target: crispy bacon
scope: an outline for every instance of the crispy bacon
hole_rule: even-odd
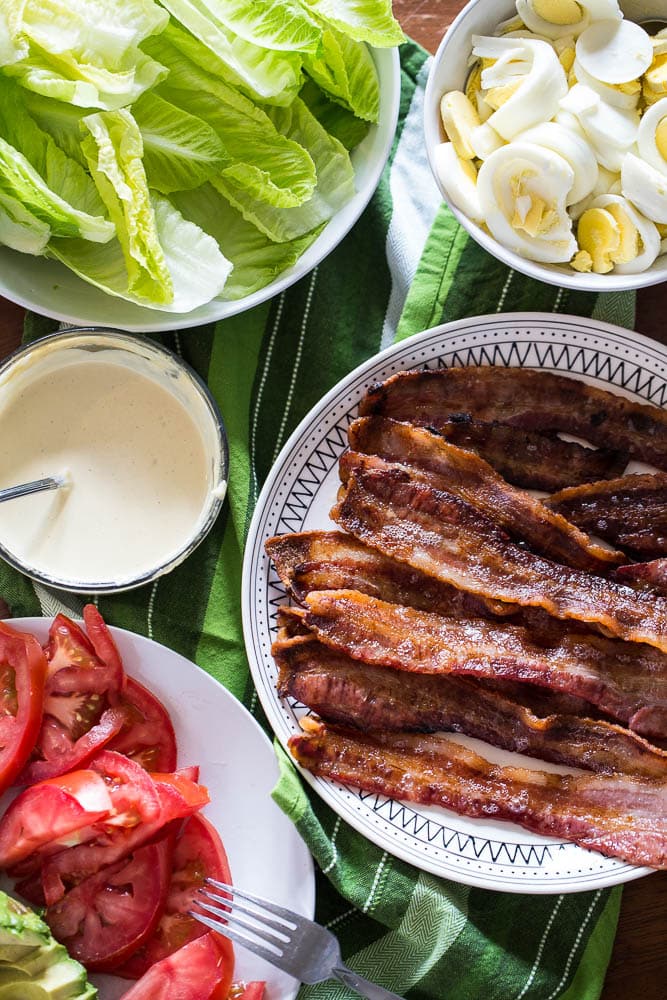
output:
[[[362,416],[374,413],[428,425],[456,414],[468,414],[485,421],[497,421],[527,430],[567,432],[600,446],[620,450],[660,468],[667,467],[667,412],[655,406],[637,403],[579,380],[540,370],[491,366],[401,372],[370,390],[360,409]]]
[[[541,608],[556,617],[600,624],[611,634],[634,642],[645,642],[667,652],[667,600],[638,593],[615,582],[560,565],[521,549],[477,509],[455,496],[412,479],[406,469],[388,464],[382,471],[355,469],[339,502],[332,511],[333,519],[363,542],[442,581],[487,598]]]
[[[623,583],[627,583],[634,587],[649,590],[667,597],[667,557],[641,563],[631,564],[619,567],[614,574]]]
[[[601,573],[614,564],[624,561],[622,555],[596,544],[559,514],[555,514],[535,497],[510,485],[486,462],[471,452],[458,448],[426,429],[378,416],[358,418],[349,428],[348,435],[352,451],[398,463],[425,473],[433,485],[447,490],[477,507],[513,537],[525,540],[530,548],[566,565]]]
[[[572,841],[583,847],[616,856],[632,864],[667,869],[667,781],[634,776],[587,774],[558,774],[494,764],[465,747],[445,737],[404,734],[368,735],[340,727],[322,725],[317,731],[291,737],[288,745],[297,762],[312,773],[375,793],[422,804],[442,806],[464,815],[512,821],[539,834]]]
[[[547,505],[587,532],[593,533],[613,544],[623,547],[644,560],[667,555],[667,473],[626,475],[617,479],[564,489],[544,501]]]
[[[442,675],[453,674],[489,678],[507,678],[581,696],[644,736],[667,739],[667,657],[648,649],[638,655],[637,647],[588,636],[567,635],[546,648],[533,642],[529,633],[519,626],[497,624],[481,619],[456,620],[377,600],[354,591],[325,591],[308,594],[302,620],[326,645],[366,663],[411,672]]]
[[[385,669],[360,662],[329,648],[311,636],[308,640],[301,638],[274,643],[273,653],[280,670],[278,689],[282,697],[291,696],[326,720],[354,726],[364,731],[406,731],[431,732],[446,730],[467,734],[503,748],[558,763],[605,773],[617,771],[667,779],[667,754],[628,730],[608,722],[563,715],[539,718],[526,707],[469,678],[413,674]]]
[[[443,418],[439,416],[415,418],[411,415],[396,416],[434,429],[452,444],[474,452],[489,463],[505,480],[519,487],[540,490],[551,493],[571,485],[575,486],[621,475],[628,463],[629,457],[627,453],[601,448],[590,448],[573,441],[566,441],[551,433],[544,433],[514,427],[494,421],[490,422],[478,420],[466,412]]]

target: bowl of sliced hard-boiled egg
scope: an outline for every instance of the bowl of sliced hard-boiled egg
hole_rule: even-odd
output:
[[[641,287],[667,280],[667,1],[657,0],[472,0],[452,24],[433,59],[425,97],[425,136],[430,166],[442,193],[456,217],[478,243],[509,266],[547,282],[584,290],[611,291]]]

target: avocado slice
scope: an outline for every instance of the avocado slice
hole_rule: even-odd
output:
[[[65,948],[54,939],[47,924],[32,910],[0,891],[0,1000],[96,1000],[98,991],[88,982],[86,969],[78,962],[70,957]]]

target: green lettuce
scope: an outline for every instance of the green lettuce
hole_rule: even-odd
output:
[[[214,18],[239,37],[258,46],[278,51],[290,51],[316,53],[320,47],[321,30],[304,6],[297,0],[282,0],[278,3],[273,0],[206,0],[204,5]]]
[[[219,173],[256,198],[278,207],[293,207],[302,203],[312,195],[316,181],[315,166],[307,150],[300,144],[280,134],[266,112],[222,79],[204,71],[192,57],[200,58],[202,45],[172,24],[160,39],[161,58],[169,69],[169,77],[156,91],[172,104],[204,121],[213,129],[224,146],[228,159]]]
[[[298,52],[277,51],[256,45],[233,33],[226,26],[216,19],[203,0],[163,0],[164,5],[178,22],[183,25],[226,66],[227,79],[238,86],[253,99],[288,105],[298,92],[303,81],[302,58]]]
[[[359,118],[371,122],[377,122],[379,118],[380,97],[379,80],[373,59],[365,43],[354,40],[331,26],[323,32],[323,45],[321,57],[305,57],[305,67],[308,73],[325,92]]]
[[[18,200],[0,190],[0,243],[19,251],[35,255],[41,255],[44,251],[51,235],[51,226],[35,216]]]
[[[216,240],[225,256],[234,265],[221,297],[226,300],[237,300],[264,287],[297,262],[303,253],[314,241],[323,229],[322,225],[294,240],[278,243],[271,240],[252,224],[246,221],[237,209],[208,183],[195,190],[173,195],[174,202],[185,217],[197,224]]]
[[[0,0],[0,67],[12,64],[26,57],[29,50],[28,42],[22,31],[23,11],[25,4],[25,0]]]
[[[129,288],[125,253],[119,241],[115,240],[102,246],[94,245],[82,240],[52,239],[47,248],[47,255],[60,261],[87,282],[112,295],[143,305],[174,313],[187,313],[203,305],[220,294],[231,270],[231,264],[222,254],[216,241],[183,216],[166,197],[151,192],[150,197],[155,229],[171,284],[174,290],[171,302],[159,301],[143,295],[141,290]]]
[[[350,111],[328,97],[313,80],[309,78],[304,85],[299,95],[311,112],[330,135],[334,136],[349,150],[354,149],[368,134],[370,127],[370,123],[358,118]]]
[[[81,121],[89,133],[82,145],[92,176],[114,224],[126,263],[129,292],[148,302],[165,305],[173,302],[174,288],[159,237],[142,160],[143,148],[140,130],[127,108],[111,112],[100,112],[86,117]]]
[[[175,191],[195,188],[220,171],[229,158],[222,143],[214,129],[203,120],[172,104],[152,91],[143,95],[133,106],[133,116],[140,130],[143,143],[143,163],[149,186],[165,194]]]
[[[300,206],[292,208],[276,208],[248,195],[234,179],[220,175],[211,179],[212,185],[240,211],[246,219],[274,241],[283,242],[300,238],[329,220],[355,193],[353,168],[348,152],[338,140],[328,134],[301,100],[296,98],[288,108],[270,108],[269,114],[279,131],[307,149],[315,165],[318,182],[313,195]]]
[[[404,41],[405,37],[399,24],[393,16],[391,0],[304,0],[318,15],[340,31],[357,41],[363,41],[376,47],[391,47]]]

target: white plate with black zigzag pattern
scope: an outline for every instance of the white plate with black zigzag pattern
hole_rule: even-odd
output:
[[[254,682],[268,718],[283,745],[298,729],[304,707],[278,697],[276,689],[277,670],[269,651],[276,632],[276,608],[288,599],[263,549],[265,540],[275,534],[334,526],[328,516],[338,488],[337,460],[346,446],[346,431],[357,414],[359,401],[371,385],[403,369],[489,364],[537,368],[573,375],[641,401],[667,405],[667,349],[631,331],[583,318],[553,314],[519,313],[469,318],[425,331],[395,345],[360,366],[331,390],[299,425],[277,459],[260,496],[247,540],[243,581],[243,611],[245,640]],[[616,884],[644,875],[650,871],[529,832],[511,823],[463,817],[440,808],[412,806],[304,774],[307,781],[344,820],[383,849],[422,869],[460,882],[505,891],[551,893],[586,890]],[[549,769],[547,765],[481,745],[489,759]]]

